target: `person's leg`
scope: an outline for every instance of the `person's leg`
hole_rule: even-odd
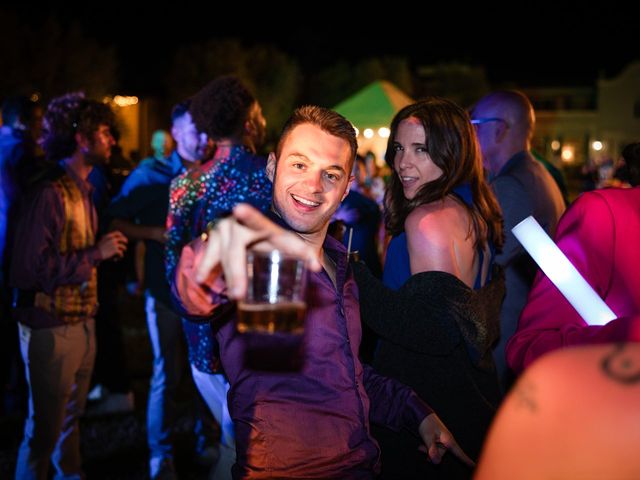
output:
[[[146,313],[150,339],[154,357],[153,370],[149,394],[147,413],[148,443],[150,451],[150,473],[152,478],[156,476],[163,465],[172,459],[171,432],[175,418],[175,397],[181,374],[181,370],[184,363],[180,355],[183,349],[180,342],[182,333],[180,319],[175,313],[147,292],[146,297]]]
[[[212,413],[220,425],[221,433],[218,462],[213,470],[211,477],[216,480],[231,479],[231,468],[235,462],[236,455],[235,448],[235,440],[234,427],[228,410],[227,395],[230,385],[223,374],[211,374],[202,372],[192,365],[191,366],[192,376],[197,387]]]
[[[29,413],[25,425],[23,440],[19,450],[15,475],[15,479],[46,479],[51,455],[59,438],[65,416],[65,407],[73,389],[75,370],[71,368],[72,362],[69,353],[71,349],[66,336],[67,326],[34,330],[19,323],[20,345],[25,366],[25,371],[29,389]]]
[[[220,428],[218,423],[215,419],[210,410],[196,386],[194,382],[190,386],[194,396],[193,401],[193,408],[195,415],[194,431],[195,437],[195,459],[197,463],[203,466],[210,466],[215,463],[218,457],[218,440],[220,436]]]
[[[231,471],[236,459],[236,453],[235,446],[233,447],[228,446],[221,443],[219,446],[219,455],[218,460],[209,473],[209,478],[212,480],[229,480],[233,479]]]
[[[227,399],[227,395],[230,385],[223,374],[211,374],[202,372],[192,365],[191,366],[192,375],[195,384],[221,428],[221,443],[231,446],[235,445],[233,424],[228,410]]]
[[[64,419],[58,441],[51,458],[56,471],[55,480],[77,479],[81,478],[80,436],[79,427],[79,419],[84,410],[89,388],[96,354],[95,321],[91,319],[85,322],[70,326],[66,332],[66,338],[70,346],[68,365],[68,370],[73,373],[73,382],[66,406]]]
[[[25,370],[21,356],[17,323],[12,318],[10,305],[11,301],[10,289],[0,280],[0,401],[0,416],[22,416],[26,413],[27,405],[27,387],[24,375]]]

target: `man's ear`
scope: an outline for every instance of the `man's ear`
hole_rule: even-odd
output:
[[[267,165],[266,168],[266,172],[267,176],[272,183],[273,183],[275,174],[276,164],[276,160],[275,153],[271,152],[268,157]]]
[[[349,178],[348,182],[347,187],[343,196],[342,195],[341,203],[345,199],[349,192],[352,184],[355,178],[355,176],[351,175]]]
[[[77,149],[81,151],[87,151],[90,146],[89,139],[83,134],[79,132],[76,132],[74,136],[75,141],[77,145]]]
[[[502,122],[496,122],[495,135],[495,141],[496,143],[500,143],[504,141],[507,135],[509,127],[508,125]]]
[[[252,137],[255,135],[255,130],[256,130],[255,126],[251,120],[251,118],[247,118],[249,119],[245,120],[243,130],[245,135]]]

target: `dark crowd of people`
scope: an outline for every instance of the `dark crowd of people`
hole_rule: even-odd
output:
[[[152,156],[128,165],[119,152],[116,116],[109,105],[74,92],[52,99],[45,107],[22,96],[4,99],[0,132],[0,322],[2,399],[0,415],[24,412],[24,430],[16,460],[15,479],[83,478],[79,419],[90,409],[98,415],[133,409],[134,401],[116,298],[123,286],[142,298],[153,359],[146,412],[149,478],[178,478],[174,458],[178,387],[185,377],[193,383],[195,453],[212,458],[209,478],[383,478],[638,478],[637,440],[640,324],[640,254],[635,246],[640,237],[640,142],[627,145],[609,182],[572,200],[556,167],[532,150],[536,115],[528,97],[516,90],[491,92],[466,109],[445,98],[430,97],[405,106],[393,116],[384,160],[358,150],[356,131],[347,118],[322,106],[302,105],[290,115],[272,152],[262,156],[267,126],[258,97],[236,76],[220,76],[173,108],[168,128],[151,135]],[[301,362],[284,369],[247,363],[250,342],[236,327],[238,304],[247,291],[246,255],[250,249],[274,250],[305,259],[309,269]],[[589,325],[542,272],[512,233],[512,227],[532,215],[617,316],[604,326]],[[276,354],[279,340],[263,337]],[[212,434],[213,421],[219,425],[219,438]]]

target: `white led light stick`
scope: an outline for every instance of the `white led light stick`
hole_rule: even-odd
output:
[[[590,325],[604,325],[617,317],[614,313],[592,288],[534,218],[529,216],[514,227],[511,231],[551,281],[559,290],[584,320]]]

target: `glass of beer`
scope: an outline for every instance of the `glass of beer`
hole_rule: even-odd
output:
[[[248,281],[246,297],[238,302],[238,311],[237,330],[245,337],[245,364],[251,368],[261,370],[296,370],[301,367],[303,354],[302,347],[306,309],[306,298],[307,272],[304,260],[286,255],[276,250],[268,252],[249,250],[247,254],[247,273]]]
[[[306,309],[305,297],[306,291],[307,273],[304,260],[285,255],[276,250],[265,252],[250,250],[247,254],[247,273],[248,281],[246,297],[238,303],[238,319],[237,328],[240,333],[253,332],[267,334],[284,333],[298,335],[303,334]]]

